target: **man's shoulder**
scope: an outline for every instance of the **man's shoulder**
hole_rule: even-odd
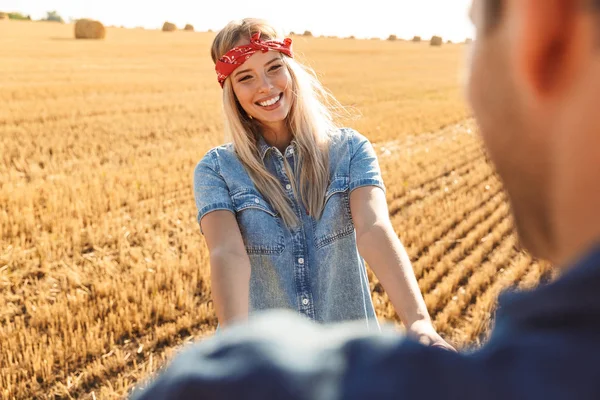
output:
[[[321,325],[290,311],[266,311],[253,317],[250,321],[233,325],[221,331],[216,335],[183,351],[163,374],[146,392],[146,398],[164,398],[167,394],[175,398],[184,391],[200,398],[218,392],[221,398],[259,398],[261,394],[273,399],[395,398],[400,392],[413,399],[425,382],[430,370],[460,369],[467,359],[455,353],[424,346],[401,335],[389,325],[380,332],[369,332],[363,324],[355,322]],[[422,398],[440,398],[448,387],[445,382],[429,391],[431,395]],[[418,383],[408,377],[417,374],[424,380]],[[456,380],[453,385],[460,386]]]

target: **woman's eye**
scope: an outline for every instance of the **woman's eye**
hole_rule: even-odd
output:
[[[242,78],[238,80],[238,82],[242,82],[247,80],[251,78],[248,74],[247,76],[243,76]]]
[[[276,65],[272,66],[269,70],[270,71],[274,71],[279,69],[283,66],[281,65]]]

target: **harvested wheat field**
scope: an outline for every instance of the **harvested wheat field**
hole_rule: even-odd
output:
[[[107,28],[104,41],[81,41],[73,39],[73,25],[1,21],[0,121],[0,397],[8,399],[53,398],[109,399],[122,397],[164,363],[180,345],[213,332],[217,323],[210,299],[208,254],[198,227],[192,189],[192,169],[209,148],[223,141],[220,102],[221,91],[208,53],[213,33]],[[460,349],[475,347],[485,340],[498,292],[508,287],[529,289],[548,277],[550,268],[518,250],[505,195],[483,151],[459,85],[465,52],[464,44],[433,48],[426,43],[296,37],[295,50],[317,70],[323,82],[345,104],[355,107],[363,116],[347,123],[373,140],[387,184],[391,217],[396,230],[408,250],[437,329]],[[369,270],[375,305],[381,320],[396,318],[386,295]]]

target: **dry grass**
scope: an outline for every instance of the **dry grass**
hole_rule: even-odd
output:
[[[0,45],[5,56],[0,66],[0,248],[0,398],[119,398],[169,358],[176,347],[214,331],[216,321],[210,299],[208,255],[197,225],[191,184],[193,167],[209,148],[223,142],[219,87],[208,52],[214,33],[164,35],[159,31],[110,28],[103,43],[71,40],[73,25],[8,21],[0,25]],[[473,123],[462,100],[459,82],[463,54],[461,46],[446,46],[436,50],[397,41],[352,41],[297,36],[294,43],[297,53],[317,69],[322,80],[342,102],[360,110],[362,118],[348,123],[373,140],[386,181],[392,222],[414,261],[415,271],[438,330],[459,347],[478,345],[485,337],[498,293],[506,287],[532,288],[549,269],[517,250],[504,194],[480,146]],[[376,309],[381,319],[396,319],[386,294],[369,270]]]

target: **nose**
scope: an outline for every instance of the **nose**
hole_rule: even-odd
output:
[[[261,93],[269,93],[271,90],[273,86],[269,77],[264,73],[263,73],[259,75],[258,84],[258,91]]]

